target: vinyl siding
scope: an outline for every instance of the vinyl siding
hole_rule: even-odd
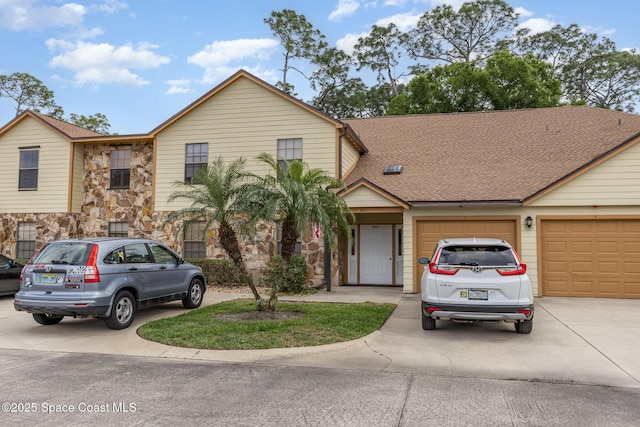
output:
[[[342,198],[346,201],[350,208],[359,207],[398,207],[398,204],[395,203],[379,194],[366,187],[361,186],[347,194],[347,195]]]
[[[344,178],[347,173],[354,167],[359,157],[358,152],[354,146],[343,138],[342,149],[342,177]]]
[[[30,117],[26,117],[13,128],[7,131],[0,139],[0,145],[3,155],[3,162],[7,167],[0,168],[0,190],[3,200],[11,202],[0,204],[0,213],[25,213],[66,212],[68,207],[70,144],[67,140],[45,125]],[[38,182],[38,189],[31,191],[19,191],[18,187],[20,156],[20,147],[30,147],[39,145]]]
[[[565,184],[528,205],[531,206],[582,206],[586,205],[607,206],[634,204],[640,206],[640,142],[636,144]]]
[[[83,164],[84,146],[76,143],[73,148],[74,152],[74,158],[72,182],[71,209],[72,212],[77,213],[81,212],[83,200],[83,179],[84,177]]]
[[[303,138],[303,159],[312,168],[322,168],[335,177],[336,153],[336,126],[245,78],[239,78],[162,132],[157,136],[155,209],[161,211],[170,210],[183,206],[178,203],[169,204],[166,199],[176,188],[173,183],[184,179],[185,144],[190,143],[207,142],[209,146],[209,162],[220,155],[228,162],[241,156],[247,158],[247,170],[263,174],[267,170],[254,159],[263,151],[276,156],[277,138]]]
[[[414,254],[413,217],[467,217],[471,219],[479,217],[514,216],[519,215],[521,219],[520,236],[520,255],[522,260],[527,266],[527,272],[532,282],[534,295],[540,295],[538,285],[538,246],[536,216],[591,217],[595,215],[599,217],[616,216],[638,216],[638,208],[633,206],[625,207],[602,207],[597,208],[589,207],[558,207],[536,208],[527,207],[523,208],[516,207],[494,208],[469,208],[465,207],[451,208],[417,208],[405,211],[403,219],[404,247],[404,283],[403,288],[404,292],[413,292],[415,259]],[[531,229],[526,228],[525,221],[526,216],[532,216],[534,223]]]

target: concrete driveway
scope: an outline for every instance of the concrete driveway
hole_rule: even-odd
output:
[[[531,335],[516,334],[512,324],[459,324],[439,320],[436,331],[422,331],[420,321],[420,295],[402,295],[400,288],[378,287],[344,287],[301,297],[296,300],[335,302],[392,302],[399,305],[380,330],[360,339],[344,343],[304,348],[238,351],[221,351],[178,348],[142,340],[136,333],[137,327],[150,320],[179,314],[185,311],[179,302],[139,311],[132,327],[121,331],[110,330],[98,319],[66,319],[54,326],[38,325],[28,313],[14,311],[11,297],[0,297],[0,348],[28,350],[112,354],[283,365],[419,373],[427,373],[431,375],[616,386],[640,388],[640,300],[564,298],[551,297],[537,298],[534,329]],[[205,305],[239,297],[239,295],[206,293]]]

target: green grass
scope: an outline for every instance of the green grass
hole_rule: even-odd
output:
[[[203,307],[174,317],[152,321],[142,326],[138,331],[139,335],[146,339],[174,346],[204,349],[231,350],[244,349],[261,349],[312,346],[340,342],[355,339],[366,335],[380,328],[395,308],[395,304],[379,304],[369,303],[347,304],[338,303],[278,302],[278,311],[292,311],[304,313],[302,317],[286,320],[223,320],[215,318],[216,315],[255,311],[255,300],[235,300]]]

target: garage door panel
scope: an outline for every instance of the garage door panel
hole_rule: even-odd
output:
[[[540,273],[542,295],[555,296],[607,297],[622,298],[640,298],[640,220],[630,219],[595,219],[585,220],[576,219],[572,220],[541,220],[541,248]]]
[[[416,258],[423,257],[431,257],[436,244],[441,239],[446,238],[469,237],[476,237],[481,238],[486,237],[502,239],[507,241],[515,247],[518,247],[516,219],[479,219],[455,219],[419,220],[416,224],[416,231],[417,251]],[[419,291],[420,278],[424,267],[416,262],[415,274],[417,286],[417,291]]]

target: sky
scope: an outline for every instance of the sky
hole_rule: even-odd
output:
[[[104,114],[111,125],[110,132],[122,135],[147,133],[240,69],[244,69],[273,85],[281,79],[282,49],[264,20],[274,11],[290,9],[303,16],[325,36],[327,43],[351,53],[358,37],[366,35],[373,25],[385,26],[392,22],[402,31],[410,31],[423,13],[446,3],[458,9],[464,0],[238,0],[231,1],[189,0],[0,0],[0,76],[17,72],[28,73],[40,79],[54,94],[56,103],[64,109],[66,118],[72,113],[80,115]],[[547,30],[557,24],[564,26],[577,24],[587,32],[606,36],[615,42],[618,49],[640,48],[637,18],[640,14],[640,2],[635,0],[506,0],[520,14],[519,23],[535,32]],[[15,101],[0,97],[0,128],[15,116]],[[290,75],[299,98],[308,102],[314,95],[303,78]],[[369,85],[375,84],[375,77],[363,73],[361,77]],[[405,58],[405,66],[414,62]]]

